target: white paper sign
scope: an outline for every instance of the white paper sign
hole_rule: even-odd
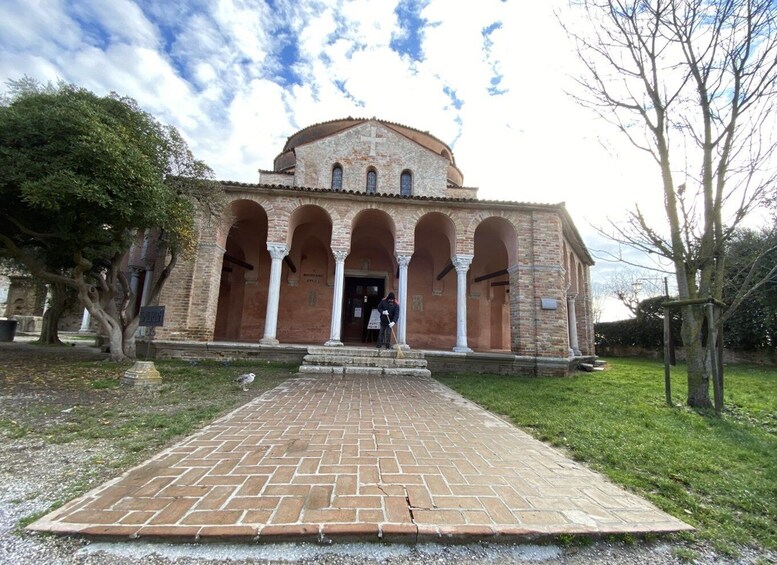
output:
[[[378,309],[372,309],[368,323],[367,330],[380,330],[380,315]]]

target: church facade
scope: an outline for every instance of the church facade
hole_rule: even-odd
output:
[[[576,356],[594,355],[589,268],[594,263],[563,204],[540,204],[478,200],[476,188],[467,188],[449,146],[429,133],[382,120],[349,118],[312,125],[290,136],[271,170],[261,170],[258,184],[221,182],[229,201],[220,217],[201,221],[196,256],[176,266],[158,302],[166,307],[165,325],[155,331],[158,341],[233,342],[273,347],[291,344],[371,346],[375,339],[373,309],[388,292],[395,292],[401,309],[396,336],[398,347],[469,354],[493,353],[543,361],[544,373],[563,373]]]

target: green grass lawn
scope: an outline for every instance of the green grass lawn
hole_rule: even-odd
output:
[[[777,550],[777,369],[746,366],[727,366],[725,370],[725,410],[721,417],[698,413],[682,406],[686,389],[684,366],[672,368],[674,408],[667,406],[664,399],[663,366],[660,362],[621,358],[611,360],[605,373],[579,373],[569,378],[527,378],[490,375],[454,375],[439,377],[440,381],[495,413],[504,415],[539,439],[564,449],[570,456],[609,476],[612,480],[651,500],[660,508],[696,527],[700,538],[711,541],[718,550],[735,552],[735,545],[748,545]]]
[[[63,349],[41,348],[38,353],[8,351],[0,370],[0,394],[9,401],[0,411],[0,436],[12,441],[27,439],[52,444],[79,442],[79,448],[96,453],[88,464],[72,468],[70,474],[77,478],[69,481],[61,496],[49,509],[24,518],[20,523],[21,527],[100,483],[139,463],[173,442],[193,432],[223,414],[247,402],[279,384],[296,372],[296,366],[258,360],[229,363],[211,362],[155,361],[164,382],[159,388],[127,387],[120,384],[121,375],[132,365],[101,361],[74,361],[65,355],[55,355]],[[256,378],[245,393],[233,381],[235,376],[249,371],[256,373]]]
[[[132,365],[107,362],[64,362],[47,366],[45,370],[27,368],[25,385],[39,396],[39,401],[22,409],[13,420],[0,418],[0,427],[10,431],[12,437],[36,436],[52,443],[67,443],[78,439],[95,440],[112,440],[127,456],[115,464],[120,467],[137,462],[140,458],[158,450],[175,438],[186,435],[229,410],[245,403],[289,377],[296,366],[260,361],[239,361],[227,364],[212,361],[193,364],[181,361],[155,361],[163,380],[160,387],[148,389],[141,387],[127,388],[120,384],[121,375]],[[244,393],[233,380],[235,376],[250,371],[256,373],[256,379]],[[9,379],[12,383],[16,374],[11,374]]]

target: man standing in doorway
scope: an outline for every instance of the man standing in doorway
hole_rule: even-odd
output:
[[[387,350],[391,347],[391,336],[392,330],[397,321],[399,313],[399,308],[395,301],[395,296],[393,292],[390,292],[385,299],[380,302],[377,307],[380,314],[380,328],[376,347],[380,348],[383,344]]]

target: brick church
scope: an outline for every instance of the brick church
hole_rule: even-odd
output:
[[[167,342],[254,344],[259,349],[295,344],[369,346],[375,341],[373,308],[389,292],[395,292],[401,309],[396,335],[398,347],[452,353],[469,358],[485,354],[515,359],[515,366],[534,365],[543,374],[566,374],[573,358],[594,354],[589,269],[593,262],[564,205],[478,200],[476,188],[467,187],[449,146],[432,135],[407,126],[375,119],[346,118],[313,125],[291,135],[270,170],[260,170],[258,184],[221,182],[229,200],[224,212],[217,220],[201,221],[198,249],[193,259],[177,265],[158,302],[166,307],[165,324],[156,330],[155,341]]]

